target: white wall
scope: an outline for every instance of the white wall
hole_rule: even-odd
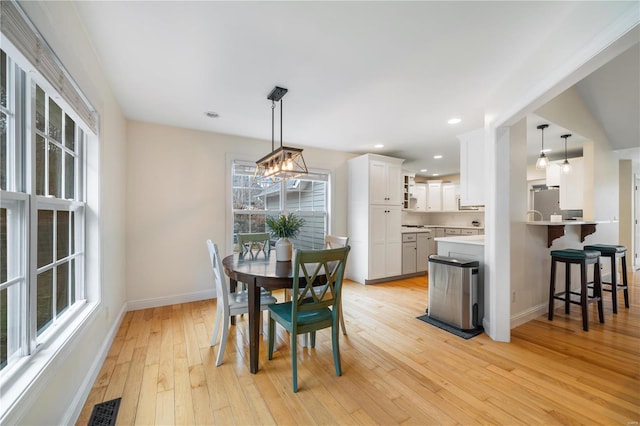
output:
[[[67,2],[20,2],[23,8],[96,109],[100,116],[100,144],[96,167],[91,173],[98,173],[100,189],[99,210],[88,213],[98,217],[102,235],[109,236],[97,242],[98,251],[94,253],[103,285],[101,294],[97,296],[100,301],[99,308],[75,337],[55,360],[31,386],[13,412],[13,424],[62,424],[73,423],[93,382],[93,375],[102,363],[102,355],[110,344],[110,336],[117,328],[117,322],[125,305],[125,248],[124,244],[126,163],[125,151],[126,133],[126,122],[105,78],[91,46],[87,43],[81,23],[77,19],[72,4]]]
[[[213,297],[212,278],[205,240],[211,239],[218,244],[222,254],[232,253],[231,217],[229,200],[230,188],[230,160],[235,159],[256,160],[269,152],[271,142],[234,136],[183,129],[156,124],[132,121],[128,123],[127,168],[127,223],[126,227],[127,279],[127,298],[130,310]],[[330,232],[346,235],[346,195],[347,189],[346,160],[354,155],[341,152],[306,148],[303,153],[308,167],[332,171],[332,195],[333,213],[330,219]]]

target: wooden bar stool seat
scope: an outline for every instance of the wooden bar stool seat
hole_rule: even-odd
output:
[[[599,322],[604,324],[604,319],[602,301],[602,290],[600,276],[600,252],[593,250],[564,249],[551,251],[552,260],[550,282],[548,319],[553,321],[555,300],[559,300],[564,301],[565,313],[569,315],[571,303],[581,305],[583,325],[583,330],[588,332],[588,314],[587,307],[589,303],[596,302],[598,310]],[[565,287],[563,292],[556,293],[555,283],[556,267],[558,262],[564,263],[565,267]],[[580,267],[580,292],[571,290],[571,264],[578,264]],[[592,296],[588,295],[587,276],[587,265],[593,265],[594,274],[593,281],[594,283]],[[571,297],[572,296],[579,296],[579,301]]]
[[[625,308],[629,308],[628,282],[626,264],[626,247],[621,245],[611,245],[597,244],[595,245],[588,245],[584,246],[584,250],[594,250],[600,252],[600,256],[609,258],[611,263],[611,282],[601,282],[601,285],[606,285],[610,288],[603,288],[602,291],[607,291],[612,293],[613,314],[617,314],[617,292],[623,290],[625,304]],[[621,267],[622,283],[618,283],[617,268],[618,259],[621,259]]]

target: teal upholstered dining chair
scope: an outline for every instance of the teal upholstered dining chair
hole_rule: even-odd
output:
[[[269,305],[268,359],[272,359],[275,339],[275,323],[277,322],[289,332],[292,367],[292,383],[294,392],[298,391],[297,370],[297,335],[311,333],[311,347],[315,346],[316,331],[326,328],[331,328],[334,363],[337,376],[342,375],[339,351],[339,324],[341,292],[346,262],[350,247],[346,246],[341,248],[318,250],[295,250],[293,267],[294,273],[292,294],[296,297],[288,302]],[[319,294],[312,287],[322,283],[324,291]]]

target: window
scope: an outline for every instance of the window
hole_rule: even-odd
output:
[[[329,176],[328,172],[311,172],[299,179],[291,179],[271,183],[257,182],[254,178],[255,164],[250,162],[234,161],[232,168],[232,191],[233,227],[234,246],[237,242],[237,233],[262,232],[268,231],[265,225],[265,217],[270,216],[277,216],[283,213],[293,213],[305,219],[305,224],[297,238],[293,240],[295,247],[303,249],[316,249],[324,247],[324,237],[327,231],[328,211],[328,200]]]
[[[34,353],[39,345],[55,332],[57,324],[62,324],[73,316],[74,307],[85,302],[84,265],[84,157],[85,131],[62,105],[57,94],[35,73],[26,73],[5,51],[0,50],[0,122],[1,140],[0,189],[2,190],[0,202],[0,375],[10,370],[14,363]]]

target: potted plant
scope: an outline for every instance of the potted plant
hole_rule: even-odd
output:
[[[292,257],[292,244],[289,238],[294,238],[299,234],[300,230],[305,223],[304,219],[296,216],[292,212],[287,215],[283,214],[276,218],[269,216],[266,218],[265,222],[272,236],[278,238],[278,239],[275,245],[276,251],[276,261],[290,261]]]

